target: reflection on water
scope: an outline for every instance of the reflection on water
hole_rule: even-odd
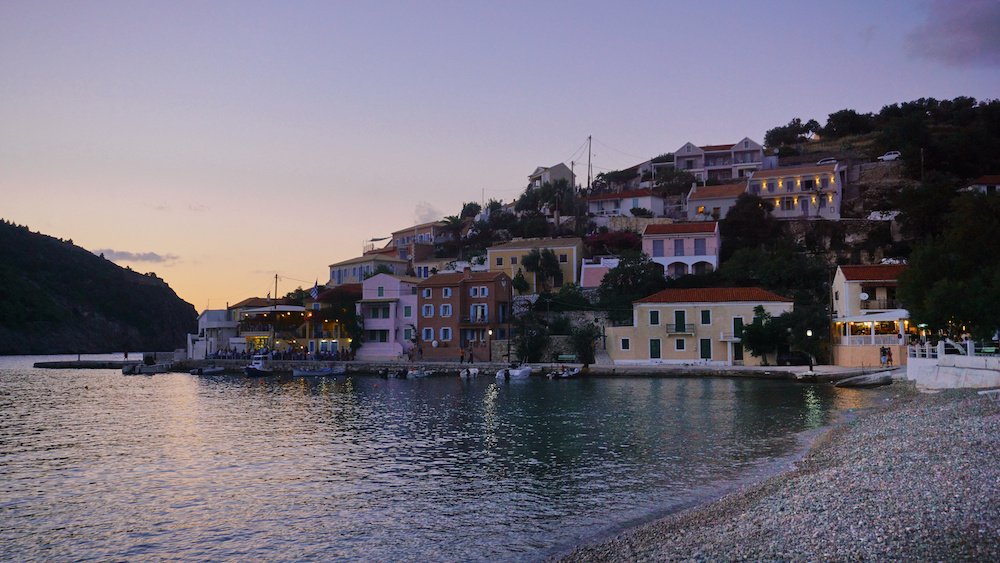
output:
[[[384,380],[376,377],[278,380],[172,374],[131,378],[112,371],[33,370],[26,358],[0,360],[0,541],[8,559],[255,559],[460,560],[531,559],[621,522],[657,512],[688,497],[691,491],[730,480],[796,448],[796,433],[827,423],[835,406],[865,407],[873,395],[821,386],[721,379],[611,379],[498,381],[491,379]]]

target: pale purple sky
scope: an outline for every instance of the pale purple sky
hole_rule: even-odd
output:
[[[363,241],[423,220],[457,213],[463,201],[516,198],[534,167],[587,157],[580,144],[592,134],[595,171],[625,167],[691,142],[702,144],[732,143],[747,135],[760,142],[766,130],[796,117],[821,121],[836,110],[878,111],[883,105],[924,97],[949,98],[965,94],[982,100],[1000,96],[1000,1],[680,2],[59,2],[6,0],[0,10],[0,216],[118,258],[138,271],[155,271],[200,310],[268,292],[275,271],[284,276],[279,293],[328,278],[328,264],[359,255]]]

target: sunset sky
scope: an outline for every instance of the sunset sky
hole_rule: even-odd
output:
[[[762,143],[765,131],[797,117],[825,122],[827,114],[845,108],[877,112],[883,105],[925,97],[1000,97],[1000,1],[709,2],[245,2],[58,2],[5,0],[0,8],[0,217],[73,242],[143,272],[154,271],[200,311],[271,291],[275,271],[282,276],[279,293],[328,279],[328,264],[360,255],[364,241],[413,224],[457,213],[463,201],[516,198],[534,167],[587,158],[582,143],[593,134],[594,172],[625,167],[692,142],[699,144],[734,143],[746,135]]]

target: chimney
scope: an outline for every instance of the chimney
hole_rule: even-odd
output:
[[[464,267],[463,272],[463,279],[467,280],[471,278],[471,275],[472,271],[471,266],[466,266]]]

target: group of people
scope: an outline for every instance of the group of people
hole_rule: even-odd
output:
[[[221,350],[207,356],[208,359],[249,359],[254,355],[266,355],[275,360],[301,360],[324,361],[349,361],[355,359],[355,354],[353,350],[342,349],[338,349],[332,352],[308,353],[308,352],[288,350],[282,351],[269,349],[265,347],[260,349],[248,352],[244,351],[226,350]]]
[[[880,347],[880,363],[881,367],[889,367],[893,366],[893,361],[892,352],[891,348],[884,346]]]

